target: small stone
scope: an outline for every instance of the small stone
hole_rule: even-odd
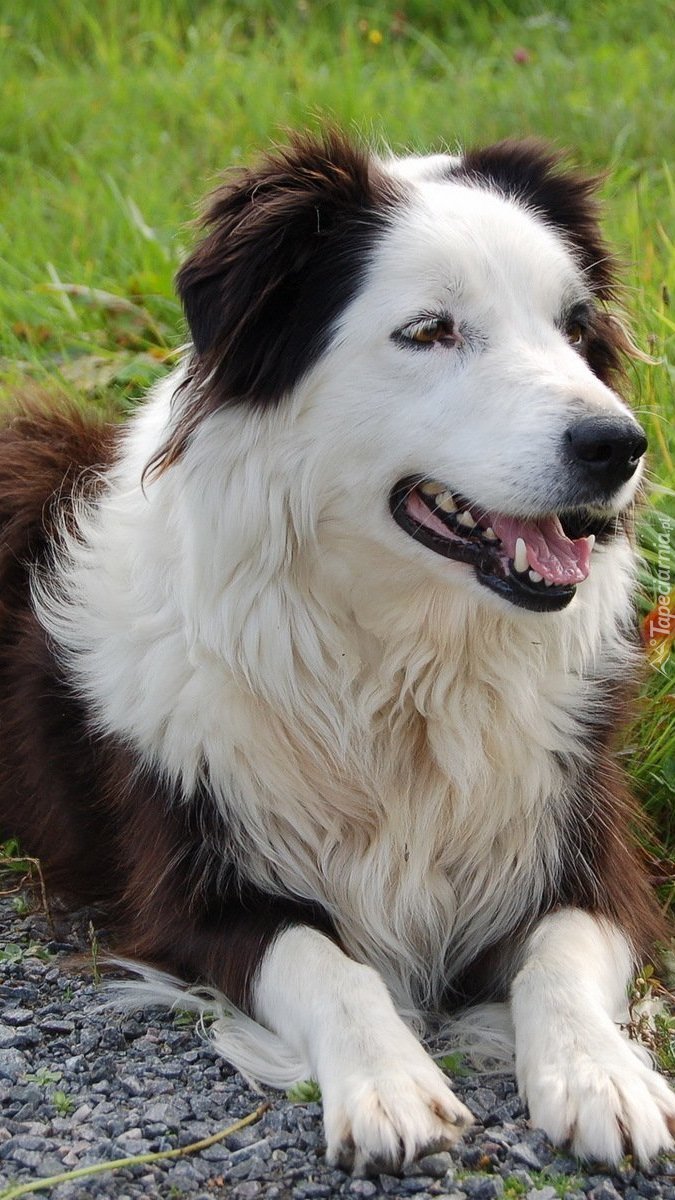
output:
[[[260,1140],[258,1129],[249,1127],[244,1128],[228,1136],[226,1140],[228,1149],[232,1151],[237,1151],[250,1146],[255,1142]]]
[[[491,1111],[489,1115],[491,1122],[497,1122],[501,1123],[510,1121],[514,1118],[522,1116],[524,1112],[524,1106],[522,1100],[517,1095],[513,1095],[506,1100]]]
[[[540,1170],[542,1166],[540,1159],[531,1146],[523,1142],[518,1142],[512,1146],[510,1151],[512,1158],[530,1168],[536,1170]]]
[[[25,1056],[18,1048],[8,1048],[0,1051],[0,1077],[15,1082],[25,1074],[28,1064]]]
[[[459,1156],[463,1164],[470,1169],[474,1170],[480,1166],[483,1158],[483,1151],[479,1145],[459,1146]]]
[[[588,1193],[589,1200],[621,1200],[620,1195],[610,1180],[606,1179],[596,1186],[591,1189]]]
[[[35,1152],[42,1152],[46,1151],[48,1147],[48,1143],[46,1139],[29,1133],[19,1133],[14,1136],[0,1148],[0,1157],[10,1159],[14,1161],[21,1161],[15,1158],[16,1150]]]
[[[527,1200],[556,1200],[557,1194],[555,1187],[547,1186],[542,1188],[532,1188],[527,1194]]]
[[[485,1137],[494,1143],[505,1148],[509,1148],[518,1141],[523,1132],[514,1126],[508,1128],[501,1126],[490,1126],[485,1129]]]
[[[69,1021],[56,1019],[52,1017],[48,1017],[38,1022],[40,1029],[45,1032],[52,1034],[68,1035],[74,1032],[74,1024]]]
[[[425,1192],[434,1182],[431,1176],[423,1175],[418,1177],[409,1177],[405,1178],[400,1181],[400,1190],[407,1194],[415,1194],[421,1192]]]
[[[497,1095],[491,1089],[485,1088],[479,1088],[474,1091],[470,1092],[467,1097],[467,1104],[477,1117],[483,1119],[493,1112],[498,1105]]]
[[[262,1189],[260,1183],[256,1181],[244,1181],[235,1186],[230,1194],[233,1200],[250,1200],[259,1195]]]
[[[641,1172],[636,1172],[634,1176],[634,1184],[641,1197],[645,1197],[649,1200],[654,1200],[662,1195],[662,1188],[655,1180],[646,1178]]]
[[[125,1156],[134,1156],[144,1154],[150,1152],[150,1142],[147,1138],[130,1136],[130,1134],[122,1134],[116,1139],[117,1145],[121,1147]]]
[[[566,1156],[557,1154],[551,1165],[551,1169],[555,1170],[556,1175],[573,1175],[575,1176],[579,1174],[579,1160],[570,1156]]]
[[[0,1024],[0,1050],[15,1048],[18,1049],[25,1049],[34,1046],[38,1040],[38,1036],[35,1030],[27,1027],[23,1027],[15,1028],[7,1024]]]
[[[467,1196],[474,1200],[496,1200],[504,1194],[504,1183],[501,1176],[480,1175],[461,1180],[461,1186]]]
[[[10,985],[0,984],[0,999],[5,999],[16,1002],[23,1001],[29,1001],[37,999],[39,992],[38,988],[34,985],[26,982],[21,984],[14,983]]]
[[[453,1160],[451,1154],[447,1152],[440,1152],[427,1155],[418,1160],[418,1165],[422,1174],[428,1175],[434,1178],[443,1178],[453,1167]]]
[[[175,1106],[168,1102],[160,1102],[149,1105],[144,1114],[144,1120],[151,1124],[163,1124],[166,1128],[177,1129],[181,1126],[181,1118]]]
[[[377,1195],[377,1186],[371,1180],[358,1178],[352,1180],[349,1186],[348,1190],[351,1195],[363,1197],[371,1197]]]
[[[30,1024],[33,1019],[33,1014],[30,1009],[18,1008],[5,1008],[2,1014],[3,1021],[10,1026],[21,1026]]]
[[[92,1107],[85,1102],[78,1107],[72,1114],[72,1121],[74,1125],[80,1125],[86,1121],[91,1115],[92,1111]]]

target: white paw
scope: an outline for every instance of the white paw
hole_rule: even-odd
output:
[[[554,1144],[569,1144],[573,1152],[581,1158],[616,1164],[628,1151],[644,1166],[658,1154],[672,1149],[675,1130],[675,1095],[664,1079],[643,1062],[632,1046],[608,1019],[573,1035],[556,1039],[541,1032],[535,1035],[516,1060],[520,1092],[528,1103],[532,1125],[544,1129]]]
[[[442,1074],[430,1059],[412,1069],[391,1065],[395,1052],[378,1066],[344,1075],[324,1096],[324,1112],[328,1162],[361,1174],[382,1172],[396,1173],[419,1156],[452,1147],[475,1119],[453,1093]]]

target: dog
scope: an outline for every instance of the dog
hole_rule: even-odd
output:
[[[322,1088],[328,1160],[359,1171],[396,1170],[433,1149],[451,1147],[473,1120],[412,1029],[437,1015],[490,1001],[505,1004],[513,1032],[517,1080],[534,1124],[582,1157],[616,1163],[628,1148],[642,1164],[673,1145],[675,1095],[621,1028],[631,972],[663,931],[644,866],[629,832],[635,811],[611,747],[635,676],[633,514],[647,438],[620,395],[625,356],[637,351],[613,310],[615,265],[599,231],[596,184],[537,141],[509,141],[452,155],[379,157],[331,129],[301,136],[224,180],[205,211],[202,238],[176,277],[192,340],[180,367],[156,387],[123,427],[61,407],[17,406],[0,433],[2,823],[40,863],[50,889],[103,910],[117,953],[143,966],[142,998],[172,993],[168,977],[210,986],[231,1012],[213,1028],[216,1048],[250,1075],[280,1086],[311,1075]]]

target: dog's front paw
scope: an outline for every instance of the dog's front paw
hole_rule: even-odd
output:
[[[568,1144],[580,1158],[615,1163],[628,1151],[644,1166],[660,1152],[672,1149],[675,1130],[675,1095],[664,1079],[642,1061],[629,1042],[609,1023],[601,1029],[585,1031],[583,1039],[576,1038],[573,1045],[553,1047],[551,1042],[538,1061],[530,1046],[517,1065],[521,1093],[528,1102],[532,1124],[545,1130],[554,1144]]]
[[[474,1121],[472,1114],[456,1097],[435,1065],[430,1059],[424,1070],[412,1071],[387,1065],[377,1070],[370,1069],[348,1075],[330,1092],[324,1095],[324,1107],[328,1161],[361,1175],[380,1172],[395,1173],[423,1154],[449,1149]]]

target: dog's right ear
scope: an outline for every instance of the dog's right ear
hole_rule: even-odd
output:
[[[177,284],[195,346],[193,372],[212,403],[230,401],[277,402],[290,390],[325,349],[336,317],[356,292],[365,274],[374,243],[387,224],[389,211],[398,198],[398,186],[380,171],[376,162],[337,131],[331,129],[320,138],[307,134],[295,137],[288,146],[268,155],[257,167],[240,171],[213,194],[202,221],[207,234],[178,273]]]

